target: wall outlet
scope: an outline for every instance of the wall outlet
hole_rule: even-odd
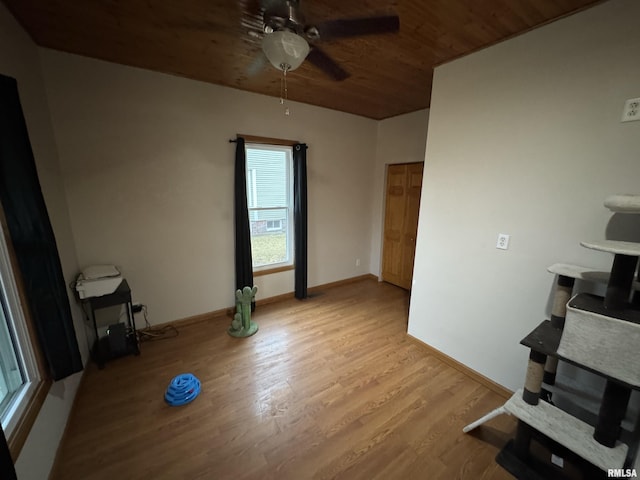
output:
[[[357,267],[360,266],[360,260],[358,257],[355,262],[355,266]]]
[[[622,115],[621,122],[626,122],[640,120],[640,98],[635,98],[626,100]]]
[[[499,233],[497,241],[496,248],[500,249],[507,250],[509,245],[510,236],[511,235]]]

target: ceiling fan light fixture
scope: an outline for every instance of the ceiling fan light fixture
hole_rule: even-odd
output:
[[[309,52],[309,46],[306,40],[302,37],[292,32],[285,30],[278,30],[264,36],[262,43],[262,50],[269,61],[277,70],[290,71],[297,69],[305,59]]]

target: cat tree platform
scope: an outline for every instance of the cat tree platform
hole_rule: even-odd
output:
[[[599,251],[606,252],[618,255],[623,255],[635,257],[640,256],[640,243],[622,241],[606,240],[602,240],[600,241],[584,241],[580,243],[583,247]]]
[[[619,213],[635,214],[640,213],[640,195],[624,194],[616,194],[610,196],[605,199],[604,204],[605,207],[614,212]]]
[[[565,277],[571,278],[578,280],[607,285],[610,278],[610,272],[573,264],[561,263],[557,263],[548,267],[547,270],[550,273]],[[636,291],[640,291],[640,282],[634,280],[633,285],[633,289]]]
[[[540,402],[534,406],[527,403],[522,399],[523,390],[519,389],[506,403],[504,407],[507,413],[511,414],[528,425],[539,431],[597,467],[605,471],[611,468],[622,468],[628,452],[628,445],[618,442],[614,448],[605,447],[593,438],[594,427],[584,422],[556,407],[546,402]]]

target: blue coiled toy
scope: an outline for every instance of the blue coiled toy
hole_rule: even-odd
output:
[[[200,381],[191,373],[185,373],[176,376],[171,381],[165,393],[165,401],[171,406],[181,406],[189,403],[197,397],[201,389]]]

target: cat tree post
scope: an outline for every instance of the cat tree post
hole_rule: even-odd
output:
[[[550,320],[553,327],[561,330],[564,326],[566,314],[566,305],[572,295],[575,279],[571,277],[560,274],[558,274]],[[558,363],[557,357],[549,356],[546,360],[544,368],[543,382],[549,385],[554,385],[555,381]]]
[[[238,289],[235,293],[236,301],[236,312],[232,321],[231,325],[228,329],[228,334],[234,337],[247,337],[255,334],[258,330],[258,324],[251,320],[251,305],[255,298],[255,294],[257,293],[257,286],[252,287],[246,286],[242,290]]]

